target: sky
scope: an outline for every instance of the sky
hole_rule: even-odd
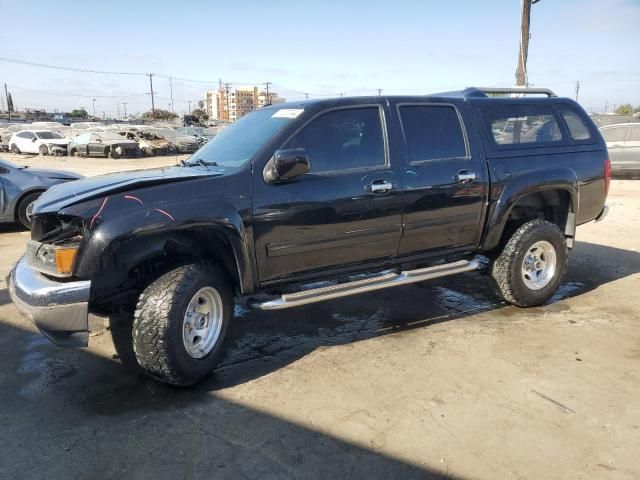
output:
[[[93,74],[43,68],[0,61],[0,83],[6,82],[18,109],[27,107],[66,110],[84,106],[91,114],[95,97],[96,114],[136,113],[150,110],[149,79],[144,73],[155,73],[156,108],[168,108],[170,100],[169,75],[172,79],[175,111],[182,113],[205,97],[205,90],[216,89],[218,80],[245,85],[273,82],[271,89],[291,100],[309,97],[376,94],[379,87],[384,95],[423,94],[475,86],[512,86],[518,56],[520,0],[394,0],[318,0],[150,1],[32,1],[0,0],[3,22],[0,31],[0,57],[72,68],[139,73],[135,75]],[[627,102],[640,106],[640,67],[637,36],[640,23],[640,0],[541,0],[532,7],[528,71],[529,82],[534,86],[553,88],[559,95],[575,97],[575,82],[581,81],[579,102],[588,110],[599,111]]]

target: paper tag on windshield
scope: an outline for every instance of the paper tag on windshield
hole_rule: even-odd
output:
[[[270,117],[273,118],[284,118],[293,119],[300,115],[304,110],[305,109],[280,109]]]

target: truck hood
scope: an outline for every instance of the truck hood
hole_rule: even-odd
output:
[[[45,192],[39,197],[33,208],[33,214],[56,212],[64,208],[81,202],[108,195],[150,186],[199,178],[223,175],[224,172],[213,167],[177,167],[172,167],[124,172],[93,177],[56,185]]]

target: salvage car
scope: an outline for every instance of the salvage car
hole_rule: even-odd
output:
[[[78,179],[83,177],[74,173],[64,171],[33,168],[25,166],[19,166],[5,160],[0,160],[0,222],[20,223],[28,229],[30,225],[30,207],[47,188],[60,183]]]
[[[56,132],[45,130],[24,130],[16,133],[12,136],[9,142],[10,149],[14,154],[27,153],[46,155],[55,155],[59,156],[66,155],[69,140]]]
[[[206,128],[202,127],[183,127],[175,129],[177,133],[183,135],[187,135],[195,137],[201,145],[205,143],[215,137],[216,133],[215,129]]]
[[[614,176],[621,177],[631,177],[636,178],[640,177],[640,123],[626,123],[601,127],[600,131],[605,139],[610,156]]]
[[[171,148],[170,142],[150,131],[141,131],[137,129],[130,129],[118,132],[119,135],[138,143],[139,148],[143,155],[150,156],[162,156],[168,154]]]
[[[252,308],[274,311],[481,269],[507,302],[520,307],[534,307],[550,301],[562,282],[578,225],[606,217],[611,168],[605,143],[594,123],[577,103],[545,89],[470,89],[429,96],[380,96],[313,100],[269,106],[243,116],[177,167],[101,176],[51,188],[35,203],[27,252],[11,272],[8,291],[16,305],[55,344],[84,347],[88,340],[88,313],[129,315],[133,347],[139,366],[154,378],[176,385],[192,385],[212,372],[221,357],[237,299],[243,297]],[[526,94],[527,98],[493,97],[496,92]],[[511,119],[510,133],[494,132]],[[566,120],[576,115],[580,122]]]
[[[195,136],[182,134],[176,130],[165,128],[156,128],[152,131],[158,136],[163,138],[169,142],[171,146],[171,151],[177,153],[193,153],[200,147],[201,143]]]
[[[80,134],[73,139],[69,146],[69,155],[74,156],[93,156],[110,157],[116,159],[122,157],[136,157],[141,155],[141,152],[136,141],[127,139],[116,133],[110,132],[91,132],[93,131]]]

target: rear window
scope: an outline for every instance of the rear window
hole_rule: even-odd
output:
[[[562,134],[551,105],[498,105],[489,107],[483,109],[483,115],[495,143],[502,146],[526,144],[527,148],[545,144],[560,143],[563,139]]]
[[[570,134],[573,139],[579,141],[587,140],[591,139],[591,134],[588,126],[583,118],[575,111],[566,105],[557,105],[558,109],[567,125]]]
[[[441,159],[465,157],[467,155],[464,137],[458,114],[452,106],[437,106],[433,105],[423,106],[400,106],[400,114],[409,156],[411,162]]]

